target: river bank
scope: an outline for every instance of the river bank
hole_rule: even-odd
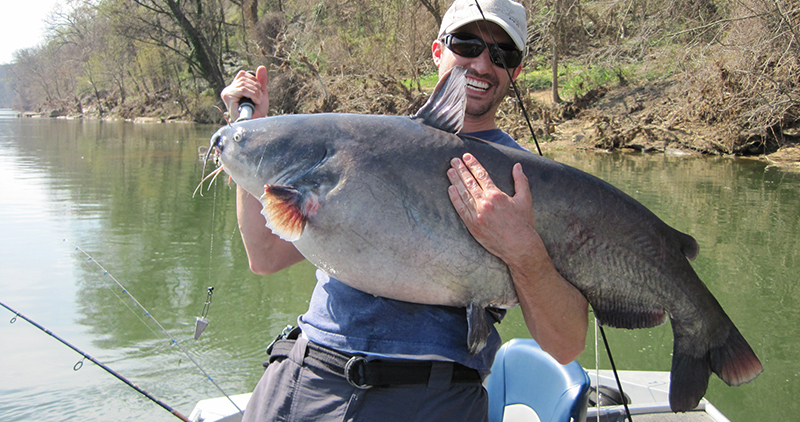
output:
[[[574,149],[602,151],[621,151],[651,153],[664,153],[672,155],[707,155],[754,158],[775,165],[800,170],[800,130],[796,128],[788,129],[769,128],[764,130],[741,131],[724,124],[708,124],[685,118],[680,108],[682,104],[672,99],[681,94],[674,83],[668,81],[635,86],[624,86],[595,89],[576,101],[554,104],[549,90],[532,93],[533,107],[541,116],[549,112],[552,122],[546,128],[549,132],[541,130],[537,134],[543,149],[569,150]],[[517,139],[529,138],[529,130],[519,125],[510,125],[508,129]],[[536,147],[529,141],[530,148]]]
[[[644,152],[677,155],[709,155],[753,158],[783,167],[800,170],[800,128],[742,129],[731,124],[701,116],[691,106],[684,86],[673,78],[667,80],[592,89],[581,97],[555,104],[550,91],[535,91],[527,93],[526,107],[542,149]],[[354,82],[350,77],[334,78],[326,83],[325,96],[319,99],[308,93],[293,112],[306,113],[331,112],[386,114],[413,114],[427,97],[427,93],[412,90],[389,76],[370,76]],[[115,107],[106,106],[102,115],[93,102],[88,101],[79,113],[66,111],[62,108],[44,108],[37,113],[23,112],[20,117],[44,117],[68,119],[93,118],[108,120],[122,120],[145,124],[198,121],[166,98],[157,101],[152,99],[144,102],[134,100]],[[498,125],[531,149],[535,150],[529,130],[515,102],[510,98],[500,106]],[[220,104],[196,115],[204,116],[202,123],[212,120],[219,124],[225,123]],[[270,94],[280,98],[281,91]]]

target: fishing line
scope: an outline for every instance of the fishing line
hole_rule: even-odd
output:
[[[72,367],[76,371],[82,368],[85,358],[89,360],[147,398],[160,406],[178,418],[186,422],[191,422],[187,417],[155,397],[146,391],[135,385],[129,380],[99,361],[66,341],[51,331],[1,302],[0,305],[15,315],[9,322],[14,323],[18,317],[23,319],[40,330],[54,338],[82,356],[83,358]]]
[[[203,374],[231,403],[241,414],[245,413],[240,409],[231,398],[213,379],[206,371],[188,352],[155,318],[121,283],[98,262],[84,250],[78,246],[65,239],[64,241],[69,243],[82,253],[92,262],[102,270],[104,274],[113,280],[122,290],[161,330],[170,340],[172,344],[178,347]]]
[[[512,87],[537,149],[540,156],[543,155],[533,129],[526,109],[523,102],[516,83],[512,76],[503,56],[499,54],[499,58],[507,74]],[[627,404],[622,388],[619,376],[614,363],[611,351],[609,346],[602,326],[596,321],[596,325],[599,329],[611,364],[613,373],[619,389],[629,422],[632,422],[631,414]],[[498,45],[489,25],[489,22],[477,0],[475,0],[475,4],[482,18],[486,31],[489,35],[493,44]],[[600,406],[599,401],[599,378],[597,379],[598,403],[598,415]],[[597,350],[597,337],[595,334],[595,350]],[[487,49],[491,56],[491,49]],[[481,35],[486,36],[484,35],[481,30]],[[480,24],[478,28],[480,31]]]
[[[599,325],[599,321],[595,315],[594,320],[594,324],[595,356],[595,364],[596,394],[596,421],[600,422],[600,408],[601,404],[600,379],[599,366],[600,368],[599,355],[598,333]]]

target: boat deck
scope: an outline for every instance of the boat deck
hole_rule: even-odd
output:
[[[693,411],[682,413],[673,413],[669,406],[669,397],[670,373],[655,371],[618,371],[623,391],[630,399],[629,407],[634,421],[651,422],[655,421],[664,422],[731,422],[706,399],[702,399],[697,408]],[[626,416],[624,406],[601,406],[599,421],[606,422],[626,421]],[[602,369],[599,373],[600,385],[616,389],[617,385],[612,371]],[[588,407],[586,422],[597,421],[597,407]],[[586,369],[593,387],[597,385],[598,373],[592,369]]]

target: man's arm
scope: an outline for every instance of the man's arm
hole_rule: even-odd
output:
[[[562,364],[570,363],[583,351],[588,323],[588,304],[583,295],[557,272],[536,229],[529,184],[520,164],[515,165],[512,172],[515,183],[515,195],[510,197],[496,187],[486,171],[471,154],[465,154],[462,159],[454,158],[447,173],[450,181],[449,196],[455,208],[477,241],[507,264],[516,289],[524,319],[530,333],[540,346]]]
[[[270,274],[281,270],[305,259],[292,243],[281,239],[265,226],[266,220],[261,213],[262,205],[258,199],[251,195],[239,186],[237,186],[237,218],[242,238],[247,253],[251,271],[257,274]],[[222,91],[221,96],[229,111],[229,118],[235,120],[238,115],[237,105],[242,97],[247,97],[253,100],[255,107],[253,118],[266,117],[269,107],[269,97],[267,87],[268,82],[266,68],[262,66],[256,70],[255,76],[242,70],[238,73],[231,84]]]

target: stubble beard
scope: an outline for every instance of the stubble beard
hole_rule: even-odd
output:
[[[493,100],[489,102],[483,102],[476,104],[467,100],[467,104],[465,114],[474,117],[482,117],[490,113],[495,113],[500,104],[507,94],[509,87],[508,83],[501,87],[492,77],[493,86],[495,90]]]

